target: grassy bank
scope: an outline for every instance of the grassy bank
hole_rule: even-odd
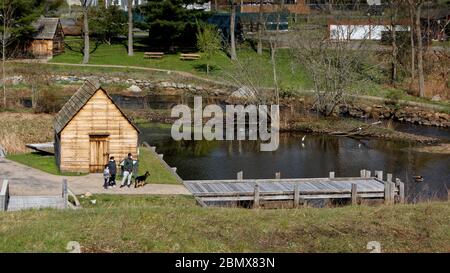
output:
[[[340,118],[320,118],[307,117],[303,118],[300,118],[294,121],[290,126],[290,130],[293,131],[307,132],[320,134],[345,135],[345,133],[356,129],[357,128],[363,128],[352,136],[358,137],[375,137],[388,140],[401,141],[406,141],[426,143],[438,142],[440,140],[430,137],[397,131],[393,123],[373,125],[374,126],[367,126],[368,124],[358,120],[349,118],[342,119]]]
[[[22,164],[42,171],[50,174],[68,176],[74,176],[83,175],[82,173],[78,173],[62,172],[59,171],[56,165],[55,156],[37,153],[25,153],[21,154],[11,154],[7,156],[7,158],[14,161]]]
[[[198,207],[190,196],[113,196],[103,195],[90,197],[97,200],[95,206],[86,199],[81,199],[85,209],[64,211],[50,210],[28,211],[8,213],[0,213],[0,252],[64,252],[68,241],[76,241],[80,243],[83,251],[90,252],[368,252],[366,246],[369,241],[379,241],[383,252],[450,252],[450,203],[431,203],[416,205],[369,207],[362,206],[318,209],[314,208],[304,208],[296,210],[260,210],[205,208]]]
[[[21,153],[29,151],[25,146],[26,144],[48,142],[53,140],[53,116],[46,114],[20,113],[4,112],[0,112],[0,146],[4,147],[8,153]]]
[[[144,174],[148,170],[150,174],[149,181],[150,183],[165,184],[180,184],[180,183],[173,174],[173,173],[164,167],[160,160],[152,153],[145,147],[140,146],[139,165],[139,170],[140,174]]]

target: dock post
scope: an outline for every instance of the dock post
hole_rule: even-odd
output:
[[[330,179],[334,179],[335,177],[335,172],[329,172],[329,177]]]
[[[370,178],[371,176],[371,171],[370,170],[366,170],[365,172],[365,176],[366,178]]]
[[[389,182],[392,182],[392,179],[393,175],[389,173],[387,175],[387,180],[385,181]]]
[[[356,205],[357,203],[357,184],[353,183],[352,182],[351,189],[351,199],[352,205]]]
[[[241,171],[237,173],[237,180],[243,180],[243,171]]]
[[[396,181],[395,186],[397,187],[398,191],[398,201],[401,205],[402,204],[405,202],[405,187],[403,182],[398,178],[396,178]],[[394,195],[395,195],[395,192],[391,193]]]
[[[300,200],[299,184],[295,184],[294,189],[294,198],[293,202],[294,202],[293,206],[294,208],[298,208]]]
[[[385,191],[384,196],[385,200],[385,204],[392,204],[394,201],[395,188],[395,184],[392,182],[387,182],[389,181],[385,182]]]
[[[383,180],[383,171],[376,171],[376,178],[380,179],[378,180]]]
[[[275,175],[275,179],[279,180],[280,178],[281,180],[281,172],[277,172]]]
[[[260,196],[259,187],[257,183],[254,188],[254,201],[253,208],[259,208],[260,206]]]
[[[67,179],[63,179],[62,186],[62,197],[64,204],[63,203],[65,209],[66,208],[68,207],[68,188]]]
[[[360,171],[360,176],[361,178],[365,178],[366,176],[366,170],[364,169]]]

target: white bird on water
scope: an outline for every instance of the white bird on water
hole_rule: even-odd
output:
[[[302,144],[305,140],[306,138],[306,136],[307,135],[303,136],[302,140]]]

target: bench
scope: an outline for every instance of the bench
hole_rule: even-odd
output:
[[[144,58],[161,59],[164,55],[164,53],[162,52],[145,52],[144,54]]]
[[[180,60],[196,60],[200,59],[200,55],[198,54],[194,54],[188,53],[190,54],[183,54],[183,52],[180,56]]]

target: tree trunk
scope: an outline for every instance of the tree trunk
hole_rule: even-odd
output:
[[[236,48],[235,35],[235,24],[236,10],[236,6],[233,0],[232,3],[230,19],[230,36],[231,50],[230,54],[231,58],[231,60],[237,60]]]
[[[391,31],[392,49],[392,63],[391,80],[391,84],[395,84],[395,83],[397,79],[397,60],[398,50],[396,36],[396,25],[394,24],[391,25],[392,29]]]
[[[414,34],[415,30],[414,23],[415,21],[414,16],[414,12],[412,8],[410,8],[410,12],[411,28],[410,33],[411,51],[411,86],[415,80],[415,61],[416,63],[415,56],[416,56],[415,45]]]
[[[88,13],[88,6],[84,6],[86,7],[83,7],[83,15],[84,41],[83,61],[83,64],[85,64],[89,63],[89,57],[90,51],[89,44],[90,46],[89,33]]]
[[[2,79],[3,97],[3,106],[6,110],[7,105],[6,96],[6,75],[5,70],[6,54],[5,49],[6,51],[5,41],[2,40]]]
[[[257,28],[258,27],[257,31],[258,35],[257,39],[258,39],[257,49],[257,53],[258,55],[262,55],[263,51],[262,41],[262,37],[263,19],[263,1],[265,0],[260,0],[259,7],[258,24]]]
[[[133,5],[133,0],[128,0],[128,56],[132,56],[134,55],[133,44],[133,9],[132,11]]]
[[[422,4],[418,4],[417,6],[416,15],[416,23],[415,28],[416,26],[417,46],[417,50],[418,68],[417,66],[419,81],[419,96],[424,98],[425,94],[424,72],[423,70],[423,47],[422,34],[420,20],[421,10]]]
[[[5,10],[5,1],[2,1],[3,17],[4,15],[3,22],[3,28],[2,41],[1,39],[2,45],[2,78],[3,98],[3,106],[6,110],[7,105],[6,94],[6,74],[5,70],[6,54],[7,31],[6,28],[7,20]]]

